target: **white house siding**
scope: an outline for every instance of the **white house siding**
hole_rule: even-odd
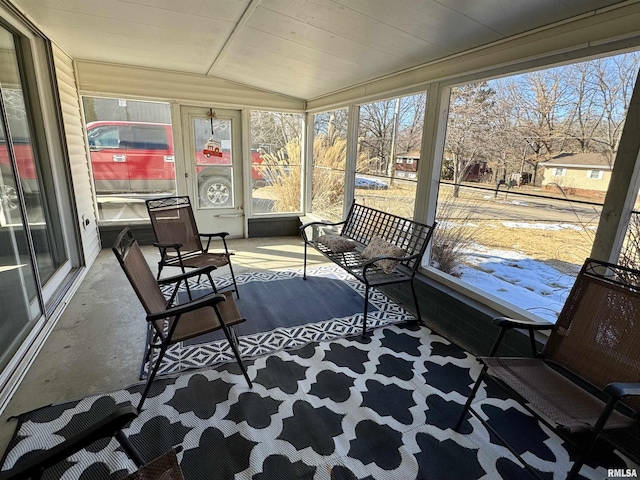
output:
[[[187,104],[213,104],[234,107],[247,107],[299,112],[304,110],[306,104],[303,100],[248,87],[222,79],[206,76],[146,68],[115,65],[81,61],[77,61],[79,89],[83,94],[109,95],[152,100],[172,100]]]
[[[62,116],[68,152],[73,185],[82,241],[82,246],[85,264],[89,267],[97,256],[101,248],[94,201],[88,154],[85,142],[80,100],[74,72],[73,60],[53,44],[53,51],[56,77],[62,110]],[[89,220],[89,224],[85,226],[83,219]]]

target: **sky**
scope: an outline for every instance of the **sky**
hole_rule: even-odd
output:
[[[526,310],[548,321],[555,322],[575,280],[575,276],[566,275],[542,262],[534,260],[519,252],[502,250],[489,249],[480,245],[474,245],[463,251],[466,257],[466,265],[462,265],[459,269],[461,280],[472,285],[480,290]],[[566,225],[543,225],[537,224],[536,228],[546,228],[552,230],[566,228]],[[529,228],[527,224],[520,224],[520,228]],[[580,268],[576,265],[576,272]]]

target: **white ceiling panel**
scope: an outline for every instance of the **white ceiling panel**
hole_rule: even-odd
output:
[[[155,68],[210,75],[257,88],[305,99],[311,99],[535,29],[618,3],[627,3],[620,0],[13,0],[51,38],[76,59]]]
[[[394,29],[399,30],[443,49],[448,53],[454,53],[477,46],[479,42],[484,44],[498,40],[503,37],[496,31],[473,18],[448,7],[440,2],[431,0],[419,2],[414,0],[395,0],[391,2],[383,0],[334,0],[347,9],[351,9],[387,25]],[[476,2],[482,3],[487,10],[491,9],[490,1]]]
[[[439,0],[447,7],[479,22],[504,36],[511,36],[598,9],[619,3],[619,0],[547,0],[525,1],[501,0],[487,0],[471,2],[467,0]]]

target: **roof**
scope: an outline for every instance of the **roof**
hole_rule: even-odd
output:
[[[414,151],[406,152],[402,153],[398,153],[397,152],[396,157],[409,158],[419,159],[421,154],[420,150],[416,150]]]
[[[601,153],[563,153],[539,164],[546,167],[584,168],[588,169],[596,167],[603,169],[607,169],[611,170],[615,161],[615,155],[611,161],[610,161],[608,157]]]

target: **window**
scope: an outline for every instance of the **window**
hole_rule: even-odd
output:
[[[159,150],[166,151],[170,149],[167,134],[167,129],[163,127],[131,125],[130,129],[131,135],[131,142],[128,148],[142,150]]]
[[[619,132],[625,120],[626,110],[640,64],[640,53],[635,52],[585,62],[452,87],[435,217],[439,224],[432,239],[430,265],[454,278],[457,284],[480,297],[527,311],[550,321],[555,321],[581,266],[590,253],[601,213],[604,193],[586,182],[584,170],[544,164],[554,157],[578,165],[592,159],[605,157],[612,165],[619,139],[610,132]],[[589,178],[602,178],[602,170],[594,169],[585,174]],[[583,85],[599,85],[585,91]]]
[[[98,127],[89,132],[88,139],[90,150],[98,150],[104,148],[118,148],[120,144],[120,127]]]
[[[314,134],[313,143],[311,212],[316,216],[323,219],[337,221],[343,219],[345,171],[346,164],[347,130],[348,109],[341,109],[314,115]]]
[[[144,200],[161,195],[171,195],[176,193],[175,169],[170,108],[167,103],[92,97],[84,97],[83,102],[93,178],[95,187],[100,221],[149,219]]]
[[[259,111],[251,111],[251,173],[253,208],[253,214],[290,213],[301,212],[302,178],[302,134],[304,126],[303,115],[279,112]]]
[[[355,197],[359,203],[404,217],[413,218],[417,182],[403,172],[408,169],[404,166],[413,164],[413,158],[407,158],[408,152],[420,152],[426,100],[426,92],[415,95],[361,105],[360,110],[358,135],[359,143],[355,183]],[[404,163],[392,160],[399,157],[404,158]]]

